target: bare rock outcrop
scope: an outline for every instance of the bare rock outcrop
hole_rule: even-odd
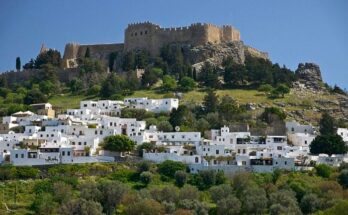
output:
[[[259,57],[263,58],[268,59],[268,54],[260,51],[254,48],[247,46],[241,41],[234,41],[232,42],[225,42],[217,44],[209,43],[203,45],[191,47],[186,53],[186,55],[192,64],[195,69],[199,72],[203,65],[207,62],[217,67],[221,67],[222,62],[225,58],[230,57],[234,60],[235,63],[240,64],[244,64],[246,55],[250,55],[254,57]]]
[[[301,84],[303,84],[306,88],[314,90],[322,90],[324,89],[324,85],[323,83],[320,69],[318,65],[313,63],[304,63],[306,64],[300,63],[298,66],[297,71],[296,69],[295,74]]]

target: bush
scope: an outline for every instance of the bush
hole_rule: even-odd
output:
[[[332,170],[331,167],[325,164],[320,164],[315,167],[317,175],[322,177],[325,178],[329,178],[331,174]]]
[[[174,176],[176,185],[180,187],[181,187],[186,183],[187,179],[187,173],[181,170],[177,171],[176,171]]]
[[[185,171],[186,169],[186,165],[181,162],[171,161],[172,160],[167,160],[158,165],[158,172],[163,175],[169,177],[173,178],[175,174],[176,171]]]
[[[338,180],[341,185],[345,188],[348,188],[348,170],[346,169],[345,169],[341,171],[338,177]]]
[[[185,92],[193,90],[196,86],[196,82],[191,78],[186,76],[182,78],[179,83],[180,85],[180,89],[183,91],[187,91]]]
[[[130,137],[123,135],[112,135],[114,136],[109,136],[104,138],[104,141],[102,145],[103,149],[111,151],[120,152],[124,152],[133,150],[136,144],[135,143],[135,142],[128,138]]]
[[[143,172],[140,174],[140,181],[147,185],[148,184],[151,182],[153,176],[151,172],[147,171]]]
[[[100,93],[101,87],[100,85],[93,85],[90,89],[89,87],[87,94],[88,92],[88,95],[98,95]]]

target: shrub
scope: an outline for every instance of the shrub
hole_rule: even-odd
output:
[[[346,169],[344,170],[342,170],[339,175],[338,178],[339,183],[345,188],[348,188],[348,170]]]
[[[320,164],[315,167],[317,175],[322,177],[325,178],[329,178],[331,174],[332,170],[331,167],[325,164]]]
[[[163,175],[169,177],[173,178],[175,174],[176,171],[185,171],[186,169],[186,165],[180,162],[173,161],[169,160],[167,160],[158,165],[158,172]]]
[[[177,171],[176,171],[174,176],[176,185],[180,187],[181,187],[186,183],[187,179],[187,173],[181,170]]]
[[[151,182],[153,176],[151,172],[147,171],[143,172],[140,174],[140,181],[147,185],[148,184]]]

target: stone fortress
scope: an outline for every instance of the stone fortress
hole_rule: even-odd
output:
[[[155,56],[160,53],[160,49],[163,45],[174,43],[189,44],[193,46],[198,46],[206,44],[219,44],[229,42],[241,42],[240,31],[229,25],[225,25],[221,27],[212,24],[202,23],[196,23],[186,27],[168,28],[163,28],[156,24],[149,22],[139,23],[129,24],[125,30],[124,43],[114,44],[106,44],[82,45],[74,43],[66,44],[63,59],[63,67],[66,68],[76,67],[76,59],[83,57],[85,54],[88,47],[89,49],[91,57],[107,62],[111,53],[116,52],[126,52],[134,50],[145,50],[149,52],[151,56]],[[262,57],[268,58],[268,55],[255,49],[245,46],[246,51],[251,52]]]

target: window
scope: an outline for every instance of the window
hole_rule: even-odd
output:
[[[24,154],[21,154],[21,158],[24,158]]]
[[[219,154],[219,150],[216,150],[216,154]]]
[[[146,29],[144,33],[147,34],[147,30]]]
[[[67,156],[70,156],[70,151],[68,151],[67,154]]]
[[[15,158],[18,158],[18,154],[15,154]]]
[[[65,156],[65,151],[62,151],[62,156]]]
[[[287,165],[287,161],[285,161],[284,164]]]

